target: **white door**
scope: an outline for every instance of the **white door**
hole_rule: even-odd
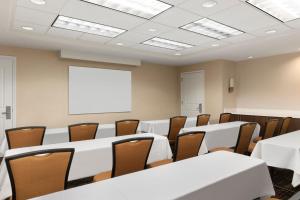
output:
[[[204,71],[194,71],[196,72],[191,72],[181,73],[181,114],[185,116],[192,117],[194,117],[200,114],[205,112],[205,101],[204,103],[205,95],[205,81]]]
[[[13,111],[14,105],[14,73],[15,59],[10,57],[0,56],[0,149],[4,139],[5,139],[4,134],[5,129],[13,128],[14,124],[14,109]]]

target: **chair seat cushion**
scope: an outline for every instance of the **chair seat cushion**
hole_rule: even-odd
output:
[[[249,144],[248,151],[248,152],[252,153],[256,145],[256,143],[252,142]]]
[[[210,150],[209,151],[209,152],[224,151],[234,152],[234,149],[229,147],[217,147],[219,148],[214,148]]]
[[[107,172],[100,173],[96,175],[93,177],[93,181],[96,182],[104,180],[109,179],[111,178],[112,172],[111,171],[107,171]]]
[[[162,160],[151,163],[147,165],[147,168],[151,168],[156,167],[167,164],[171,163],[174,161],[171,159],[164,159],[166,160]]]
[[[260,136],[258,136],[253,139],[253,143],[257,143],[258,141],[262,140],[262,137]]]

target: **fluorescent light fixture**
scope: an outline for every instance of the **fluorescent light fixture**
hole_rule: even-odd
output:
[[[238,30],[220,23],[209,19],[208,18],[204,18],[199,20],[188,24],[181,27],[183,29],[193,32],[201,34],[207,36],[217,39],[223,39],[238,35],[245,33],[243,32]]]
[[[129,14],[144,18],[149,19],[155,16],[172,7],[172,5],[170,5],[161,1],[155,0],[83,0],[83,1],[91,3],[98,5],[115,10]]]
[[[174,55],[179,56],[183,55],[180,53],[175,53]]]
[[[59,15],[56,19],[52,26],[57,28],[61,28],[75,31],[88,33],[107,37],[113,38],[125,32],[126,30],[113,27],[105,25],[95,23],[77,19],[63,16]]]
[[[217,2],[215,1],[210,0],[205,2],[202,4],[202,7],[207,8],[211,8],[217,5]]]
[[[116,45],[121,46],[125,45],[122,43],[116,43]]]
[[[283,22],[294,20],[298,18],[300,18],[300,1],[298,0],[247,0],[246,2],[267,13]]]
[[[253,56],[249,56],[248,59],[253,59]]]
[[[173,50],[177,50],[178,51],[193,47],[192,45],[187,44],[170,40],[165,39],[156,37],[154,38],[153,38],[142,43],[144,44],[157,47],[169,49]]]
[[[33,3],[39,5],[45,5],[46,3],[46,1],[44,0],[29,0]]]
[[[22,29],[28,31],[32,31],[34,29],[32,27],[26,26],[22,26]]]

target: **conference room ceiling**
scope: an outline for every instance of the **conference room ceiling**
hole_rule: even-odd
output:
[[[46,5],[37,5],[28,0],[6,0],[1,3],[0,14],[0,43],[3,44],[54,50],[67,49],[96,53],[111,56],[139,59],[143,61],[172,65],[183,65],[216,59],[224,59],[237,61],[247,59],[300,51],[300,18],[285,22],[281,21],[248,3],[243,0],[214,0],[217,4],[209,9],[202,5],[207,2],[212,3],[205,0],[162,0],[166,10],[155,16],[137,16],[94,4],[81,0],[46,0]],[[112,35],[101,36],[105,31],[97,29],[97,33],[90,30],[86,30],[84,26],[79,26],[81,31],[69,30],[61,27],[59,23],[63,24],[64,22],[55,23],[58,16],[66,17],[81,20],[80,23],[93,22],[95,26],[109,26],[117,29]],[[211,26],[207,29],[202,27],[208,24],[201,23],[206,18],[205,23],[214,23],[218,30],[222,25],[226,33],[215,32],[211,34],[220,34],[215,36],[208,36],[202,31],[211,32]],[[196,30],[201,33],[192,32]]]

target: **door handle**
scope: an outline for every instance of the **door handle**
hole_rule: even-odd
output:
[[[202,104],[199,104],[199,113],[202,113]]]
[[[6,115],[6,119],[9,120],[11,119],[12,112],[11,111],[11,106],[6,106],[6,111],[1,113],[4,115]]]

